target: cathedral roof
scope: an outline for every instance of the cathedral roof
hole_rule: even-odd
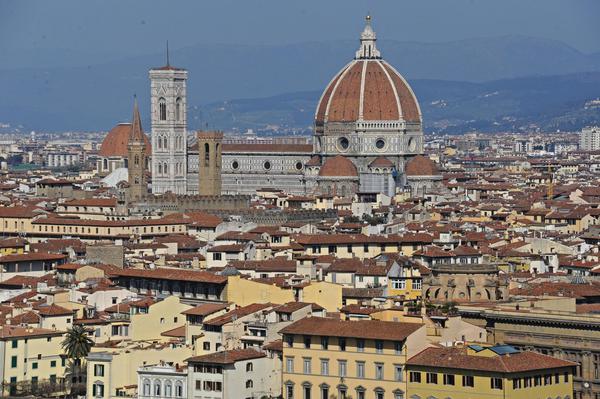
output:
[[[355,59],[345,66],[333,79],[324,91],[317,107],[315,121],[318,126],[328,122],[383,121],[403,121],[421,123],[420,109],[414,93],[404,78],[389,64],[382,59],[376,45],[376,37],[371,27],[369,17],[364,31],[361,36],[361,46],[357,52]]]
[[[373,161],[369,164],[369,167],[392,167],[395,165],[388,158],[381,156],[379,157],[378,157]]]
[[[319,170],[319,176],[326,177],[358,177],[357,167],[352,163],[352,161],[345,157],[340,155],[334,157],[327,160]]]
[[[438,168],[434,161],[427,157],[421,155],[417,155],[407,162],[405,166],[405,174],[408,176],[430,176],[441,175]]]
[[[105,157],[127,157],[129,137],[132,131],[132,123],[119,123],[109,132],[102,142],[99,153],[100,156]],[[146,144],[146,153],[151,154],[151,145],[147,135],[142,133],[143,140]]]

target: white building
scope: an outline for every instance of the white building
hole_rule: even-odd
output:
[[[82,159],[83,157],[81,153],[73,152],[59,152],[48,152],[46,155],[46,165],[49,167],[62,167],[80,164],[82,163]]]
[[[138,399],[160,399],[187,398],[187,370],[183,369],[177,369],[174,365],[162,364],[160,365],[151,365],[138,368]]]
[[[275,356],[269,356],[254,349],[248,348],[223,351],[195,357],[188,359],[188,398],[235,399],[258,399],[264,397],[278,397],[281,393],[281,360]]]
[[[581,150],[595,151],[600,149],[600,127],[597,126],[593,127],[589,127],[583,128],[580,134],[580,146],[579,144]]]

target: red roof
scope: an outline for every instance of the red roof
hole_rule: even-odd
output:
[[[129,138],[132,127],[132,123],[119,123],[109,132],[102,142],[99,155],[103,157],[127,157],[128,153],[128,148]],[[151,154],[151,145],[147,135],[143,134],[144,141],[146,145],[146,154]]]
[[[306,317],[283,328],[279,333],[286,334],[294,334],[341,337],[376,339],[402,341],[424,325],[417,323],[408,323],[374,320],[365,320],[351,321],[338,319],[315,317]]]
[[[421,155],[417,155],[407,162],[405,166],[405,174],[408,176],[433,176],[440,175],[439,170],[434,162],[430,159]]]
[[[66,258],[67,256],[62,254],[40,253],[13,254],[0,257],[0,263],[24,262],[29,261],[44,261],[61,260]]]
[[[341,155],[338,155],[334,157],[327,159],[319,171],[319,176],[326,177],[358,177],[358,172],[356,166],[347,158]]]
[[[417,100],[412,91],[404,79],[396,70],[383,60],[354,60],[341,70],[325,89],[318,105],[315,119],[317,125],[327,122],[353,122],[358,121],[362,107],[362,119],[367,121],[374,120],[404,120],[412,122],[420,122],[421,118]]]
[[[539,370],[573,367],[577,364],[534,352],[523,352],[487,357],[489,356],[479,356],[467,353],[467,347],[460,348],[456,347],[446,348],[431,347],[426,349],[409,359],[406,364],[409,366],[422,366],[439,368],[462,369],[502,373],[514,373]]]
[[[203,363],[220,364],[224,365],[228,364],[232,364],[239,361],[250,360],[265,357],[267,355],[263,353],[251,348],[245,349],[237,349],[218,352],[200,356],[192,357],[185,360],[189,363]]]

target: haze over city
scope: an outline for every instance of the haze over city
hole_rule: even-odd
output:
[[[0,371],[0,398],[139,399],[600,399],[600,27],[598,1],[510,0],[499,2],[467,0],[343,1],[58,1],[0,0]]]

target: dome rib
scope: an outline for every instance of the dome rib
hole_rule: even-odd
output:
[[[396,104],[398,119],[402,118],[403,116],[400,97],[399,97],[397,89],[388,71],[385,67],[382,62],[378,62],[378,63],[380,67],[384,72],[386,76],[396,99]]]
[[[333,97],[337,91],[338,87],[340,83],[344,78],[345,76],[354,64],[356,62],[352,61],[345,66],[339,74],[339,78],[336,81],[334,87],[333,87],[330,95],[328,96],[324,118],[324,122],[328,122],[329,118],[331,103]]]
[[[396,71],[391,65],[386,62],[383,62],[383,66],[387,69],[396,89],[401,109],[401,118],[410,122],[422,122],[421,113],[417,98],[413,91],[401,74]]]

